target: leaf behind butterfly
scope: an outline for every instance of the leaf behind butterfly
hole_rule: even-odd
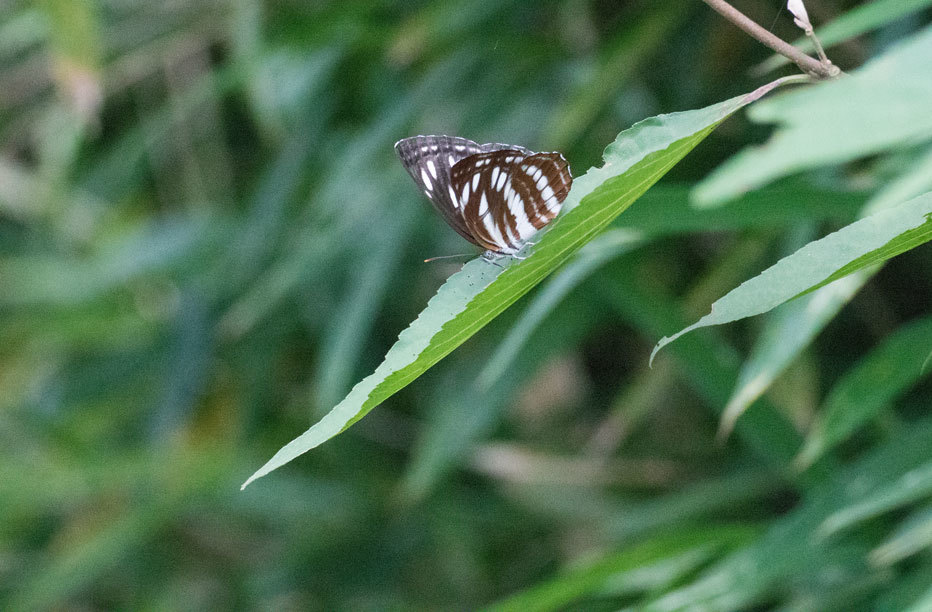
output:
[[[471,261],[448,279],[412,324],[404,330],[373,373],[358,383],[342,401],[317,423],[282,448],[244,483],[242,488],[345,430],[382,402],[407,385],[469,338],[564,263],[602,230],[730,115],[793,77],[775,81],[752,92],[702,109],[661,115],[642,121],[620,134],[604,153],[604,164],[577,178],[563,206],[563,213],[549,226],[526,260],[501,261],[501,268],[481,259]]]

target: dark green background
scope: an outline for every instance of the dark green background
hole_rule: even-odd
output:
[[[706,529],[724,537],[704,554],[620,585],[594,579],[574,608],[612,610],[644,603],[694,579],[732,548],[761,547],[787,529],[806,541],[818,522],[790,530],[795,513],[835,497],[832,487],[915,447],[914,461],[930,460],[929,385],[918,385],[808,474],[776,464],[738,439],[715,443],[716,421],[761,323],[756,319],[683,338],[646,369],[653,343],[703,315],[712,301],[795,247],[850,220],[899,159],[866,160],[789,179],[746,201],[758,214],[696,218],[685,203],[689,188],[731,154],[769,132],[738,117],[726,122],[617,222],[665,236],[600,268],[552,311],[496,387],[480,391],[475,377],[528,303],[523,300],[420,379],[333,440],[240,492],[239,485],[275,451],[321,416],[375,365],[458,263],[421,263],[424,258],[471,250],[430,208],[395,158],[392,143],[415,133],[444,133],[564,152],[577,176],[596,163],[618,132],[651,115],[702,107],[752,89],[773,77],[751,74],[769,52],[699,2],[685,0],[529,2],[502,0],[409,2],[53,0],[14,1],[0,5],[0,607],[7,609],[244,609],[385,610],[476,608],[549,580],[576,563],[650,546],[674,550]],[[764,584],[749,600],[762,609],[891,609],[923,591],[932,561],[924,551],[894,565],[870,565],[866,556],[923,503],[916,503],[822,546],[818,560],[789,550],[746,571]],[[871,348],[903,322],[929,311],[930,252],[920,248],[893,261],[854,299],[780,379],[767,399],[803,434],[829,388]],[[925,21],[919,13],[830,50],[834,62],[849,71]],[[740,2],[740,8],[791,41],[799,34],[777,2]],[[855,2],[823,0],[808,6],[816,24],[844,13]],[[802,214],[785,215],[784,196],[811,203]]]

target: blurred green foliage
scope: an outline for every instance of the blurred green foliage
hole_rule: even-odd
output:
[[[865,280],[801,339],[723,444],[714,440],[719,417],[770,329],[806,322],[766,317],[685,335],[646,368],[651,346],[708,311],[709,303],[807,241],[855,220],[866,201],[895,204],[928,189],[928,141],[907,139],[884,153],[784,178],[719,209],[697,210],[686,199],[693,186],[735,151],[766,138],[768,129],[731,118],[608,230],[641,232],[638,243],[606,239],[565,268],[570,290],[546,284],[347,432],[241,492],[238,485],[267,457],[337,403],[380,359],[458,263],[422,264],[424,257],[461,252],[465,243],[430,210],[394,157],[394,140],[416,133],[443,133],[563,151],[579,176],[622,129],[647,116],[713,104],[762,84],[750,71],[768,52],[698,2],[349,1],[345,2],[14,0],[0,5],[0,567],[0,608],[254,608],[340,610],[470,609],[493,604],[512,609],[648,609],[921,610],[932,605],[930,387],[915,370],[928,352],[929,248],[910,250]],[[927,3],[917,3],[828,50],[835,63],[851,71],[928,24]],[[737,5],[786,40],[798,37],[790,18],[762,2]],[[519,331],[520,351],[496,359],[508,372],[489,385],[476,384],[488,361]],[[809,0],[809,16],[818,23],[844,14],[855,2]],[[805,471],[793,463],[807,434],[820,451]]]

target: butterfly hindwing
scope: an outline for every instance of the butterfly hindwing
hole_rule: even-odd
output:
[[[480,145],[468,139],[448,136],[416,136],[399,140],[394,146],[405,168],[433,205],[448,223],[452,227],[462,236],[474,244],[478,244],[466,228],[465,222],[457,206],[457,201],[450,190],[450,176],[452,167],[456,162],[481,151]]]
[[[527,240],[556,216],[569,190],[572,180],[567,162],[559,153],[532,153],[526,150],[505,149],[474,154],[456,163],[451,171],[451,183],[468,230],[477,244],[495,252],[515,254]]]

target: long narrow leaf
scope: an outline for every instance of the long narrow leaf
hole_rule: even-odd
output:
[[[723,120],[739,109],[783,83],[786,79],[775,81],[752,92],[703,109],[663,115],[642,121],[620,135],[605,151],[603,167],[591,170],[577,180],[563,207],[566,211],[554,222],[530,255],[524,260],[495,265],[480,259],[469,262],[446,282],[410,327],[404,331],[375,372],[356,385],[345,399],[315,425],[284,447],[244,483],[243,487],[346,429],[383,401],[418,377],[536,285],[600,232],[704,138]]]
[[[741,526],[713,527],[680,531],[671,536],[657,536],[639,545],[568,570],[557,577],[485,608],[485,612],[541,612],[564,609],[573,602],[592,593],[610,581],[619,581],[645,569],[653,569],[655,573],[664,571],[656,566],[687,554],[703,560],[722,551],[728,552],[743,544],[756,532],[752,528]]]
[[[784,308],[769,321],[756,345],[753,353],[742,369],[741,376],[734,392],[723,414],[719,432],[726,435],[733,427],[736,420],[753,401],[768,389],[775,379],[815,337],[834,316],[880,269],[879,265],[857,272],[799,298]],[[932,186],[932,149],[930,149],[896,179],[883,188],[865,204],[860,216],[869,215],[922,194]]]
[[[766,312],[784,302],[817,289],[846,275],[887,259],[932,239],[932,222],[926,218],[932,213],[932,193],[927,193],[901,205],[867,217],[804,247],[735,289],[714,303],[709,314],[672,336],[661,339],[652,352],[651,361],[661,348],[687,332],[697,328],[726,323]]]
[[[919,500],[932,498],[932,461],[909,471],[872,495],[834,513],[825,519],[820,526],[817,533],[822,538],[828,537],[841,530],[863,521]]]
[[[891,565],[921,551],[932,547],[932,506],[926,506],[909,517],[899,526],[894,534],[871,552],[870,559],[876,565]]]
[[[932,318],[927,317],[903,326],[888,338],[843,377],[830,392],[824,407],[810,433],[796,461],[802,467],[810,465],[826,452],[846,439],[860,427],[874,418],[894,400],[919,380],[923,375],[922,364],[932,344]]]

